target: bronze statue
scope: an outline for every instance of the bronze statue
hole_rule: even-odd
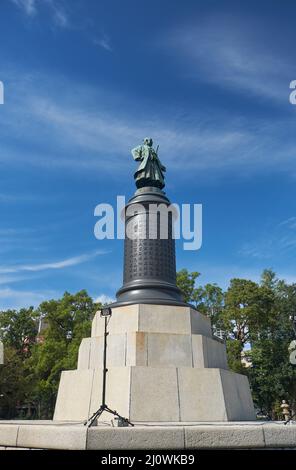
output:
[[[158,146],[156,150],[152,147],[154,141],[150,138],[145,138],[142,145],[135,148],[131,151],[134,159],[141,162],[137,170],[134,175],[135,180],[137,188],[141,188],[147,186],[153,186],[161,189],[165,186],[163,173],[167,170],[161,163],[158,157]]]

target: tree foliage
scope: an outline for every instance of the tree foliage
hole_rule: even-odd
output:
[[[82,290],[74,295],[66,292],[61,299],[43,302],[36,311],[32,308],[26,310],[2,312],[0,316],[3,337],[5,344],[11,348],[5,352],[7,366],[3,368],[2,374],[1,389],[5,381],[24,391],[22,399],[32,401],[40,417],[45,418],[52,417],[61,371],[76,368],[78,349],[82,339],[90,335],[91,321],[98,307],[88,295],[86,291]],[[18,363],[16,370],[21,371],[22,381],[16,373],[12,375],[11,363],[19,357],[25,355],[25,361]],[[37,336],[38,328],[41,324],[41,330]],[[35,321],[39,319],[41,323]]]
[[[230,369],[236,372],[248,375],[251,386],[255,404],[259,410],[274,418],[278,416],[279,403],[285,398],[295,410],[296,406],[296,376],[295,367],[289,363],[288,347],[293,338],[294,334],[289,316],[296,312],[296,284],[288,285],[285,281],[277,279],[276,274],[270,269],[265,269],[262,274],[260,283],[245,279],[232,279],[228,288],[225,292],[215,284],[196,287],[195,282],[199,273],[190,273],[186,270],[178,272],[178,285],[185,294],[186,301],[193,303],[199,311],[210,317],[213,326],[225,332],[228,361]],[[250,367],[246,367],[242,361],[242,355],[248,359]]]
[[[4,345],[13,348],[20,356],[26,356],[30,354],[30,350],[35,340],[38,330],[38,312],[35,311],[33,307],[27,308],[22,308],[18,311],[14,310],[1,311],[0,316],[0,338]]]
[[[197,272],[193,272],[189,273],[187,269],[183,269],[178,272],[177,273],[177,285],[181,291],[183,295],[183,298],[185,302],[194,303],[194,305],[197,301],[199,295],[199,291],[198,290],[195,286],[196,279],[201,275]]]
[[[250,354],[252,362],[252,367],[249,372],[249,376],[252,386],[254,399],[259,408],[272,418],[276,418],[276,404],[283,399],[288,401],[293,410],[295,410],[296,400],[296,378],[295,367],[289,363],[289,356],[288,347],[290,343],[294,338],[294,334],[289,316],[296,313],[296,284],[288,285],[283,281],[277,280],[275,275],[270,269],[263,272],[261,283],[265,288],[267,287],[274,293],[272,311],[269,323],[263,328],[259,337],[253,342]]]

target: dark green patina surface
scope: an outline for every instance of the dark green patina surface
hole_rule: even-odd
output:
[[[164,173],[166,169],[161,163],[158,157],[158,148],[155,150],[153,147],[153,140],[150,138],[145,138],[142,145],[138,146],[132,150],[132,154],[135,160],[141,162],[137,170],[134,175],[135,180],[137,188],[148,187],[156,187],[161,189],[165,186],[164,177]]]

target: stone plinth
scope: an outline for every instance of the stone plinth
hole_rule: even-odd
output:
[[[177,334],[202,334],[212,338],[211,324],[209,319],[195,310],[189,307],[172,306],[164,305],[135,304],[128,306],[112,308],[112,315],[108,324],[108,331],[110,335],[128,332],[170,333]],[[92,337],[102,336],[104,333],[104,322],[100,317],[99,311],[95,316],[92,325]]]
[[[194,367],[203,368],[207,367],[227,369],[227,361],[225,348],[223,344],[216,340],[202,335],[191,335],[161,333],[127,332],[129,333],[112,335],[108,339],[108,345],[107,366],[112,367],[139,366],[162,367]],[[84,338],[79,349],[78,364],[78,370],[93,369],[98,368],[98,364],[102,364],[103,358],[103,337]]]
[[[140,304],[114,308],[108,325],[107,374],[106,401],[109,407],[135,422],[236,421],[254,419],[254,410],[247,377],[228,371],[225,344],[212,337],[211,327],[209,319],[190,307]],[[80,347],[77,370],[62,373],[55,411],[54,420],[63,421],[84,420],[91,416],[101,405],[104,321],[97,312],[92,323],[92,336],[83,340]],[[105,413],[100,418],[104,421],[109,420],[113,417]]]

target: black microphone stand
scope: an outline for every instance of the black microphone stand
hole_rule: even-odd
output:
[[[85,421],[84,425],[90,427],[94,424],[95,420],[101,416],[103,412],[107,412],[119,418],[120,421],[126,425],[135,426],[128,419],[123,417],[116,411],[109,408],[106,402],[106,381],[108,369],[107,368],[107,338],[108,334],[107,327],[108,323],[107,319],[111,317],[112,313],[111,308],[105,308],[101,310],[100,316],[104,318],[105,322],[104,335],[104,340],[103,363],[103,370],[102,393],[102,402],[98,410],[94,412],[92,416],[87,420]]]

